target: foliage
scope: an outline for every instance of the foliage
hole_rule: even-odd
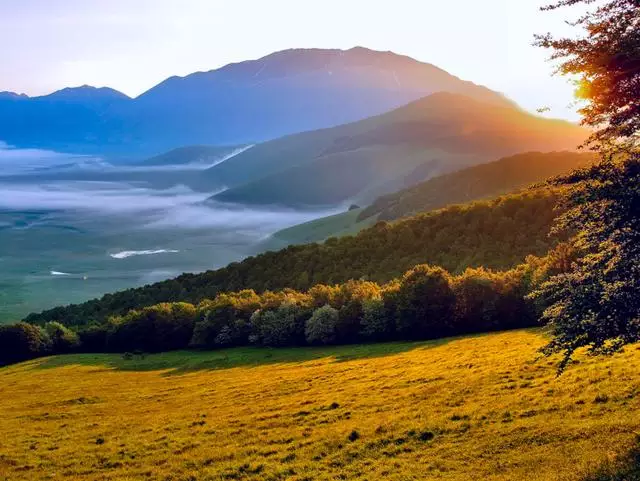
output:
[[[78,334],[65,326],[58,322],[50,322],[45,324],[44,329],[48,339],[49,349],[55,353],[67,353],[72,352],[80,346],[80,340]]]
[[[544,353],[564,352],[564,356],[560,369],[565,367],[577,349],[587,347],[592,354],[606,354],[619,350],[623,345],[640,340],[640,229],[640,153],[623,158],[610,156],[591,168],[576,173],[560,181],[573,184],[567,198],[568,209],[559,219],[556,229],[570,229],[577,232],[570,245],[582,254],[570,271],[552,277],[534,294],[548,304],[543,317],[552,326],[554,338],[545,348]]]
[[[132,351],[139,350],[149,352],[159,352],[184,347],[189,341],[192,335],[196,314],[195,306],[187,303],[162,303],[153,306],[131,311],[121,318],[112,320],[113,328],[109,333],[107,343],[109,350],[121,351]]]
[[[304,291],[317,284],[334,284],[363,278],[379,283],[386,283],[419,264],[439,265],[453,273],[463,272],[467,267],[484,267],[492,269],[508,269],[522,262],[528,254],[544,255],[558,242],[558,238],[547,236],[557,214],[554,209],[561,194],[557,189],[543,188],[501,197],[497,199],[450,207],[390,224],[381,222],[355,236],[328,240],[323,244],[292,246],[277,252],[269,252],[220,269],[199,274],[188,274],[148,286],[123,291],[81,304],[56,308],[26,317],[28,322],[40,324],[56,320],[68,326],[81,326],[103,321],[112,316],[122,316],[133,309],[138,310],[157,303],[182,301],[197,304],[207,299],[213,299],[220,293],[252,289],[258,292],[291,288]],[[214,337],[219,334],[219,328],[213,326]],[[204,344],[214,343],[212,338]],[[249,322],[250,315],[243,320]]]
[[[376,342],[393,339],[395,326],[392,317],[385,307],[385,303],[382,299],[366,300],[362,306],[362,314],[360,335],[363,340]]]
[[[328,304],[315,310],[313,314],[306,324],[305,329],[305,335],[306,339],[309,344],[331,344],[337,341],[337,328],[339,320],[339,311]]]
[[[450,285],[451,281],[449,274],[441,268],[421,265],[404,274],[395,298],[396,304],[396,327],[398,335],[404,339],[431,339],[445,337],[453,332],[451,324],[453,317],[455,297]]]
[[[9,364],[36,357],[46,353],[47,343],[47,337],[45,332],[37,326],[22,322],[12,325],[0,325],[0,365]]]
[[[275,347],[303,345],[305,341],[305,322],[310,313],[309,309],[293,302],[284,302],[274,310],[257,310],[251,317],[251,322],[252,334],[249,339],[254,343],[259,345]]]
[[[561,74],[578,76],[576,95],[588,102],[580,111],[584,124],[598,129],[591,138],[591,143],[617,143],[621,141],[638,145],[640,128],[640,0],[606,0],[577,20],[573,25],[582,28],[585,34],[576,38],[556,38],[549,34],[537,36],[537,45],[552,50],[552,59],[561,61],[558,69]],[[581,4],[592,5],[595,0],[561,0],[545,8],[551,10]]]
[[[260,308],[260,297],[252,290],[244,290],[237,293],[221,294],[211,301],[205,300],[198,307],[198,314],[199,320],[195,326],[191,343],[193,347],[209,348],[227,346],[243,345],[248,342],[250,331],[250,320],[253,313]]]

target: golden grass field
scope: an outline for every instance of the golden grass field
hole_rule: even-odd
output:
[[[416,344],[389,344],[310,349],[245,349],[200,353],[180,352],[149,356],[142,360],[125,360],[119,355],[76,355],[42,359],[0,369],[0,480],[388,480],[577,480],[591,467],[627,448],[640,430],[640,353],[634,345],[621,354],[605,359],[582,358],[558,379],[552,359],[536,360],[536,349],[545,342],[540,331],[518,331]]]

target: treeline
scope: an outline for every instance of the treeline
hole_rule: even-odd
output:
[[[535,326],[541,308],[528,298],[528,293],[551,275],[568,269],[572,254],[561,245],[545,258],[528,257],[527,262],[507,271],[497,272],[481,268],[470,268],[459,275],[452,275],[440,267],[418,265],[400,277],[384,284],[363,280],[353,280],[337,285],[318,284],[305,292],[289,289],[258,294],[253,290],[223,293],[195,304],[183,302],[163,303],[130,311],[122,316],[114,316],[103,322],[71,329],[53,321],[39,327],[26,323],[0,327],[0,362],[5,364],[48,354],[74,352],[157,352],[190,348],[210,349],[250,345],[278,347],[406,340],[426,340],[456,335]]]
[[[359,222],[377,214],[379,220],[393,220],[412,215],[418,212],[423,212],[441,208],[447,205],[494,197],[523,188],[527,186],[592,164],[597,157],[592,153],[554,152],[549,153],[529,152],[503,158],[497,161],[471,167],[455,172],[437,177],[400,191],[380,197],[358,215]]]
[[[486,201],[451,207],[392,223],[381,222],[355,236],[328,239],[325,243],[292,246],[277,252],[269,252],[220,269],[199,274],[185,274],[176,278],[139,288],[129,289],[78,305],[59,307],[29,316],[25,319],[29,323],[41,325],[56,320],[68,326],[78,326],[103,321],[113,316],[123,315],[131,310],[166,302],[186,302],[197,304],[206,299],[214,299],[218,293],[252,289],[259,292],[289,288],[304,291],[318,284],[337,284],[353,279],[365,279],[378,283],[386,283],[419,264],[437,265],[454,274],[459,274],[469,267],[484,267],[488,269],[506,270],[524,261],[528,254],[543,256],[558,243],[558,239],[549,236],[550,228],[557,213],[554,209],[560,194],[558,190],[537,189]]]

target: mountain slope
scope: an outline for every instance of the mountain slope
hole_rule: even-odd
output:
[[[170,301],[198,302],[203,299],[212,298],[221,291],[238,291],[249,287],[259,291],[288,288],[306,289],[318,283],[336,283],[364,277],[377,282],[384,282],[397,277],[416,265],[424,263],[441,266],[453,272],[459,272],[470,266],[483,266],[489,268],[507,268],[522,262],[528,254],[543,255],[559,240],[548,236],[554,217],[558,193],[547,189],[541,189],[503,197],[496,200],[452,207],[389,224],[382,222],[353,236],[327,240],[325,244],[310,244],[290,247],[276,252],[269,252],[220,269],[199,274],[185,274],[175,279],[112,294],[82,304],[56,308],[26,317],[28,322],[40,323],[55,320],[69,324],[84,324],[127,312],[132,309]]]
[[[281,248],[287,245],[308,242],[319,242],[333,236],[352,235],[372,225],[379,220],[393,220],[442,208],[448,205],[462,203],[499,196],[587,165],[595,159],[594,155],[589,153],[557,152],[545,153],[531,152],[508,157],[492,162],[471,167],[437,177],[397,192],[379,197],[370,206],[354,211],[344,212],[287,228],[274,234],[267,242],[269,248]]]
[[[32,98],[0,96],[0,139],[18,147],[36,147],[80,153],[148,155],[185,145],[202,144],[242,144],[259,142],[297,132],[338,125],[379,114],[435,92],[443,91],[460,93],[483,101],[504,105],[512,105],[502,95],[460,79],[432,65],[392,53],[356,48],[349,50],[289,50],[272,54],[260,59],[228,65],[216,70],[169,78],[135,99],[98,89],[83,88],[63,90],[48,96]],[[96,93],[111,100],[97,105],[94,98]],[[95,95],[85,95],[91,89]],[[73,109],[68,101],[73,98]]]
[[[218,182],[231,188],[213,198],[220,201],[251,204],[318,205],[351,202],[369,203],[380,195],[398,190],[432,177],[503,156],[531,150],[547,151],[573,149],[585,139],[584,129],[567,122],[539,118],[514,107],[484,103],[459,94],[437,93],[390,112],[358,122],[320,131],[298,134],[258,145],[232,162],[211,169],[204,175],[213,183]],[[247,184],[233,187],[241,181]]]
[[[380,220],[392,220],[422,212],[438,209],[450,204],[467,202],[482,198],[498,196],[546,179],[589,165],[595,160],[596,155],[589,153],[555,152],[550,153],[530,152],[504,158],[497,161],[472,167],[453,173],[434,178],[404,190],[381,197],[359,213],[357,220],[361,221],[373,215]]]

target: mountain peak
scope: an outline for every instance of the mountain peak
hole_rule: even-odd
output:
[[[64,88],[42,97],[42,98],[66,100],[100,100],[130,99],[129,97],[123,93],[108,87],[96,87],[85,84],[81,86]]]
[[[13,100],[24,99],[30,98],[25,94],[19,94],[14,92],[8,91],[0,91],[0,99],[9,99]]]

